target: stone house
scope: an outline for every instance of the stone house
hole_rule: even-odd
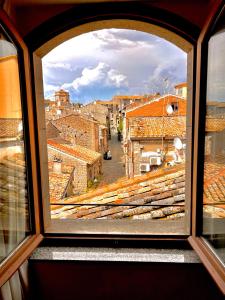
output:
[[[74,145],[79,145],[87,148],[94,151],[99,152],[99,126],[98,122],[92,119],[87,118],[80,114],[73,113],[64,117],[62,117],[56,120],[52,121],[52,123],[61,133],[61,137],[69,142]]]
[[[55,161],[57,159],[62,165],[62,169],[64,166],[64,164],[74,168],[74,175],[73,184],[75,193],[81,193],[86,192],[87,188],[94,180],[98,179],[102,172],[102,158],[101,154],[86,148],[79,145],[74,145],[62,144],[57,142],[53,140],[48,140],[48,161],[51,162]]]
[[[81,113],[86,114],[93,117],[96,120],[101,124],[106,126],[107,122],[108,112],[109,114],[108,108],[105,106],[101,104],[98,104],[95,100],[94,102],[86,104],[81,107],[80,108]]]
[[[184,98],[173,95],[167,95],[144,104],[127,111],[126,112],[124,118],[124,126],[123,131],[124,141],[123,145],[125,154],[126,173],[128,177],[131,177],[142,174],[144,172],[148,172],[171,161],[184,162],[185,158],[185,154],[186,120],[186,101]],[[174,146],[174,139],[179,137],[179,143],[181,143],[181,149],[176,149]]]

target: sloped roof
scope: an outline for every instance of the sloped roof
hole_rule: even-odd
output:
[[[23,153],[15,153],[17,152],[1,157],[0,162],[0,180],[1,190],[0,213],[0,219],[4,220],[4,217],[9,218],[9,214],[11,216],[14,211],[18,219],[24,220],[26,223],[26,230],[29,230],[29,220],[28,215],[29,209],[28,200],[26,172],[24,157]],[[4,228],[4,221],[3,223],[3,229],[9,230],[9,228]],[[15,204],[11,203],[17,203]]]
[[[18,131],[18,127],[22,119],[6,118],[0,118],[0,138],[13,138],[17,137],[19,133]]]
[[[219,132],[224,130],[225,128],[225,120],[224,118],[220,118],[206,117],[206,132]]]
[[[85,117],[77,113],[73,113],[68,115],[67,115],[60,118],[51,122],[60,130],[61,130],[63,126],[64,128],[65,126],[70,127],[76,129],[82,128],[85,121],[86,125],[88,123],[97,123],[95,120]]]
[[[204,208],[204,212],[209,216],[216,218],[225,218],[225,166],[224,162],[220,163],[212,162],[207,162],[206,164],[205,162],[204,183],[204,191],[203,198]]]
[[[173,168],[168,168],[159,170],[155,173],[151,173],[104,187],[95,191],[80,196],[64,199],[64,202],[68,204],[72,203],[83,204],[79,206],[62,206],[52,205],[52,217],[55,218],[91,219],[101,218],[114,219],[122,219],[126,218],[135,219],[146,219],[171,218],[174,214],[174,218],[183,217],[185,194],[185,176],[184,165]],[[154,206],[142,206],[150,203]],[[100,206],[90,205],[92,204],[101,204]],[[124,206],[115,206],[119,204]],[[131,206],[126,206],[127,203]]]
[[[181,97],[173,95],[165,95],[155,100],[133,109],[126,112],[126,116],[127,118],[134,117],[155,117],[166,116],[168,115],[166,109],[168,104],[174,103],[178,103],[178,111],[173,113],[173,116],[177,115],[181,116],[185,116],[186,114],[186,106],[187,100]]]
[[[66,191],[66,188],[67,186],[71,175],[67,173],[61,174],[49,172],[49,190],[50,202],[56,200],[54,199],[58,200],[63,199]]]
[[[147,138],[168,137],[175,137],[179,136],[181,137],[185,137],[186,129],[186,118],[184,117],[147,117],[143,118],[133,118],[129,120],[130,130],[130,137],[131,139],[140,138]]]
[[[187,82],[182,82],[184,83],[180,83],[174,86],[175,89],[186,87],[187,87]]]
[[[60,136],[61,131],[50,121],[48,121],[46,125],[46,135],[47,139],[50,138],[56,138]]]
[[[71,146],[67,144],[60,144],[53,140],[47,140],[48,146],[52,147],[57,150],[61,152],[69,155],[76,159],[79,159],[87,163],[88,164],[92,164],[97,160],[101,158],[101,154],[99,153],[79,145],[75,145]]]

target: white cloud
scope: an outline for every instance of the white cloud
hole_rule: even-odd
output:
[[[46,68],[53,69],[57,69],[59,68],[72,71],[74,69],[70,63],[62,62],[57,62],[45,61],[43,62],[43,66],[46,70]]]
[[[103,85],[104,86],[109,86],[120,87],[123,85],[127,86],[128,85],[127,78],[126,76],[122,74],[117,70],[111,68],[108,64],[101,62],[99,62],[97,66],[94,68],[84,68],[81,76],[77,78],[71,83],[69,83],[63,84],[62,88],[69,88],[73,87],[77,92],[81,89],[79,88],[85,87],[96,84],[98,83]]]
[[[107,99],[118,93],[134,94],[153,93],[156,91],[163,92],[165,88],[164,78],[168,78],[171,83],[171,87],[175,84],[186,80],[186,54],[181,50],[175,46],[161,38],[140,31],[121,29],[106,29],[80,35],[58,46],[43,58],[43,66],[44,84],[48,85],[44,90],[49,90],[55,86],[68,89],[72,96],[80,101],[85,101],[86,98]]]

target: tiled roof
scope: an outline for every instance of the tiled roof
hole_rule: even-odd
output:
[[[225,218],[225,164],[223,163],[208,162],[206,163],[205,164],[205,168],[204,172],[205,176],[204,183],[204,193],[203,197],[204,209],[204,213],[208,216],[216,218]]]
[[[51,121],[48,121],[46,125],[46,134],[47,138],[55,138],[59,137],[59,136],[61,132]]]
[[[112,184],[80,196],[75,196],[64,199],[64,203],[71,204],[76,203],[76,206],[70,205],[66,206],[60,205],[52,205],[51,212],[53,218],[91,219],[122,219],[126,218],[133,219],[175,219],[184,217],[185,185],[185,176],[184,165],[179,165],[173,168],[166,168],[131,179]],[[225,170],[224,165],[206,163],[205,168],[204,199],[204,210],[204,214],[211,217],[218,218],[225,218],[225,207],[224,203],[225,191]],[[124,206],[116,206],[118,203]],[[143,206],[149,204],[154,206]],[[213,204],[220,202],[222,204]],[[98,206],[93,205],[98,203]]]
[[[184,117],[147,117],[143,118],[133,118],[129,119],[130,131],[130,137],[131,139],[140,138],[147,138],[154,137],[152,138],[161,137],[175,137],[179,136],[181,137],[185,137],[186,127],[186,118]]]
[[[79,206],[62,206],[52,205],[52,217],[55,218],[92,219],[100,218],[115,219],[122,219],[126,218],[135,219],[152,219],[171,218],[173,214],[175,218],[182,217],[184,211],[185,189],[185,182],[184,165],[173,168],[167,168],[163,170],[162,169],[154,173],[149,173],[145,175],[132,179],[109,185],[105,187],[81,196],[67,198],[63,201],[68,204],[71,203],[84,204]],[[142,206],[150,203],[154,206]],[[93,204],[101,204],[101,206],[94,206]],[[114,206],[118,204],[122,204],[123,206]],[[127,203],[131,206],[126,206]],[[106,206],[112,204],[113,206]]]
[[[175,90],[176,89],[184,87],[187,87],[187,82],[182,82],[184,83],[180,83],[174,86]]]
[[[79,145],[75,145],[71,146],[67,144],[62,144],[58,143],[53,140],[48,140],[48,146],[52,147],[57,150],[61,151],[61,152],[69,155],[75,158],[75,159],[79,159],[87,163],[88,164],[92,164],[97,160],[101,158],[101,154],[99,153]]]
[[[217,118],[207,117],[206,120],[206,132],[219,132],[224,130],[225,128],[225,119],[223,118]]]
[[[74,114],[67,115],[51,122],[60,130],[62,130],[62,128],[69,127],[79,130],[79,129],[83,129],[83,124],[97,123],[97,122],[92,119],[81,116],[83,115],[72,113]]]
[[[17,137],[19,133],[18,131],[18,127],[21,121],[21,119],[16,119],[0,118],[0,138],[13,138]]]
[[[207,107],[210,106],[221,107],[225,107],[225,102],[215,101],[207,101]]]
[[[49,190],[50,202],[57,200],[63,199],[65,194],[66,188],[67,186],[71,175],[68,173],[61,174],[49,172]]]
[[[130,118],[131,117],[157,117],[166,116],[168,115],[166,111],[167,105],[173,103],[178,103],[178,111],[173,113],[173,116],[177,115],[181,116],[185,116],[186,114],[186,102],[187,102],[184,98],[173,95],[166,95],[148,103],[138,107],[126,112],[126,117]]]
[[[109,105],[114,104],[113,100],[97,100],[95,101],[97,104],[106,105],[106,104]]]
[[[28,206],[27,189],[27,185],[25,164],[24,155],[20,153],[15,153],[0,158],[0,188],[1,192],[0,207],[0,220],[2,220],[2,224],[4,227],[4,218],[9,221],[9,216],[13,216],[15,212],[18,223],[21,219],[24,223],[26,220],[26,230],[29,230]],[[8,231],[8,225],[6,229]]]

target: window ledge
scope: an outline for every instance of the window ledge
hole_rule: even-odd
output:
[[[35,250],[30,259],[33,260],[51,260],[55,261],[59,260],[76,261],[90,261],[129,262],[145,262],[180,263],[200,263],[199,258],[193,250],[169,249],[151,249],[143,248],[139,249],[133,248],[100,248],[78,247],[40,247]]]

